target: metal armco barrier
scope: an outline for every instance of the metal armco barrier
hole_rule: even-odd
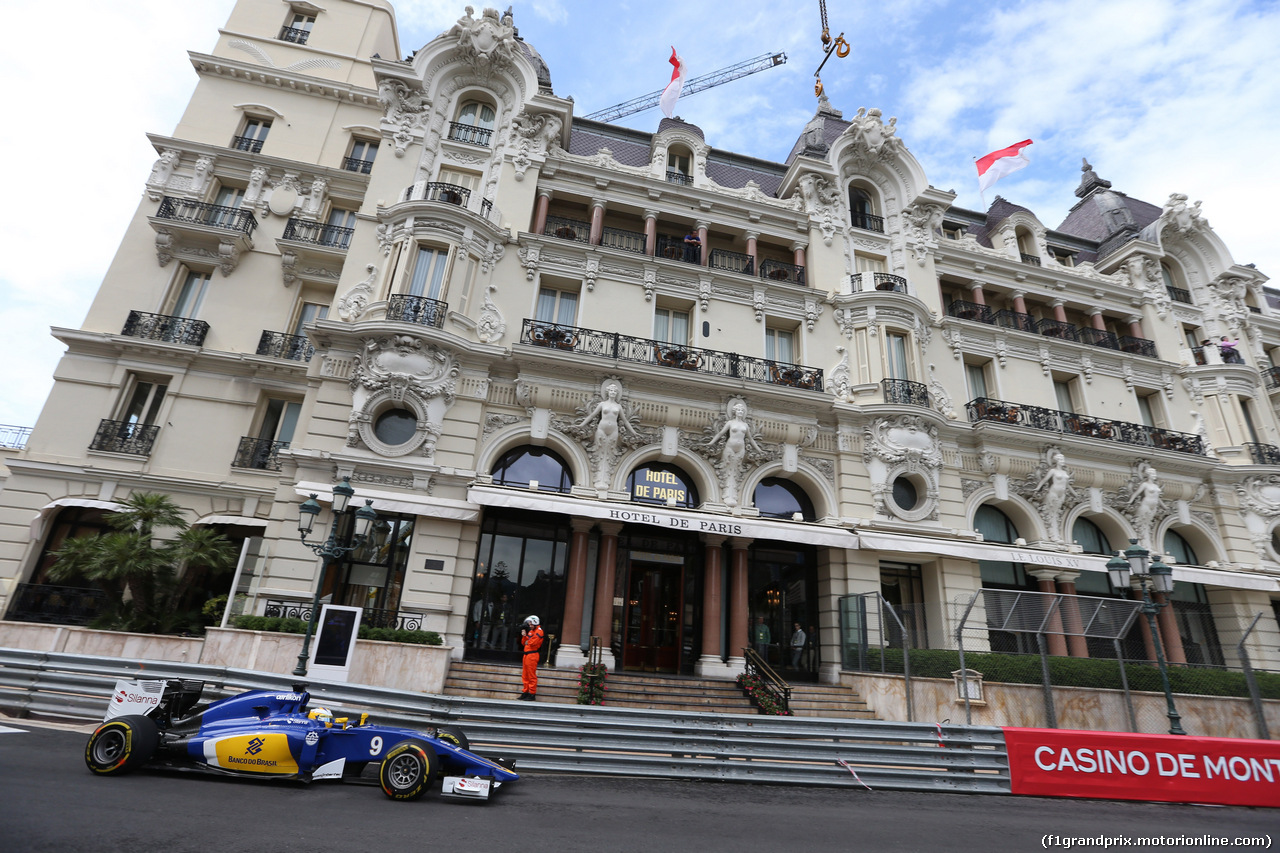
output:
[[[414,728],[435,722],[462,725],[476,751],[516,759],[521,770],[662,778],[779,783],[872,789],[990,793],[1010,793],[1008,760],[1002,730],[994,727],[658,711],[590,706],[521,703],[517,701],[408,693],[391,689],[310,680],[308,688],[319,704],[345,711],[368,711],[378,722]],[[288,689],[289,676],[193,664],[106,659],[88,656],[0,648],[0,708],[8,712],[89,722],[101,719],[117,678],[190,678],[206,682],[206,701],[251,689]]]

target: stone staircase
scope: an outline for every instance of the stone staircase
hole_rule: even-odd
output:
[[[643,676],[626,673],[610,672],[607,678],[605,704],[609,706],[670,711],[695,711],[730,714],[756,714],[756,709],[733,682],[678,676]],[[517,699],[521,691],[521,672],[518,666],[469,661],[452,661],[444,687],[444,694],[480,698]],[[859,696],[848,688],[829,685],[793,685],[791,707],[795,716],[875,719]],[[578,697],[578,670],[541,667],[538,673],[538,702],[574,705]]]

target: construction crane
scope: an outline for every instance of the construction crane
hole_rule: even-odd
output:
[[[686,97],[697,92],[786,63],[787,57],[785,53],[773,53],[760,56],[688,81],[683,88],[681,97]],[[608,108],[585,115],[586,119],[604,122],[611,122],[628,115],[637,113],[658,106],[663,89]]]

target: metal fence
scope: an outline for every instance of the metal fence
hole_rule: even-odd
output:
[[[414,728],[447,722],[463,726],[475,751],[516,759],[521,770],[660,778],[760,782],[891,790],[1009,793],[1008,759],[1001,730],[993,727],[684,712],[543,703],[515,705],[516,701],[422,694],[365,686],[312,681],[308,688],[320,703],[347,711],[368,710],[380,723]],[[101,719],[116,679],[182,677],[205,681],[207,700],[251,689],[279,689],[289,676],[174,662],[110,660],[86,656],[0,649],[0,707],[13,712],[89,722]]]

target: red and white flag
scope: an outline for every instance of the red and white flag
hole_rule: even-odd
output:
[[[672,53],[669,61],[673,67],[671,79],[669,83],[662,93],[659,104],[666,117],[671,119],[677,101],[682,91],[685,78],[685,67],[683,62],[678,56],[674,47],[672,47]]]
[[[1033,144],[1032,140],[1028,139],[1005,148],[987,154],[976,161],[979,183],[980,193],[984,193],[1000,179],[1028,166],[1030,161],[1024,156],[1023,149]]]

